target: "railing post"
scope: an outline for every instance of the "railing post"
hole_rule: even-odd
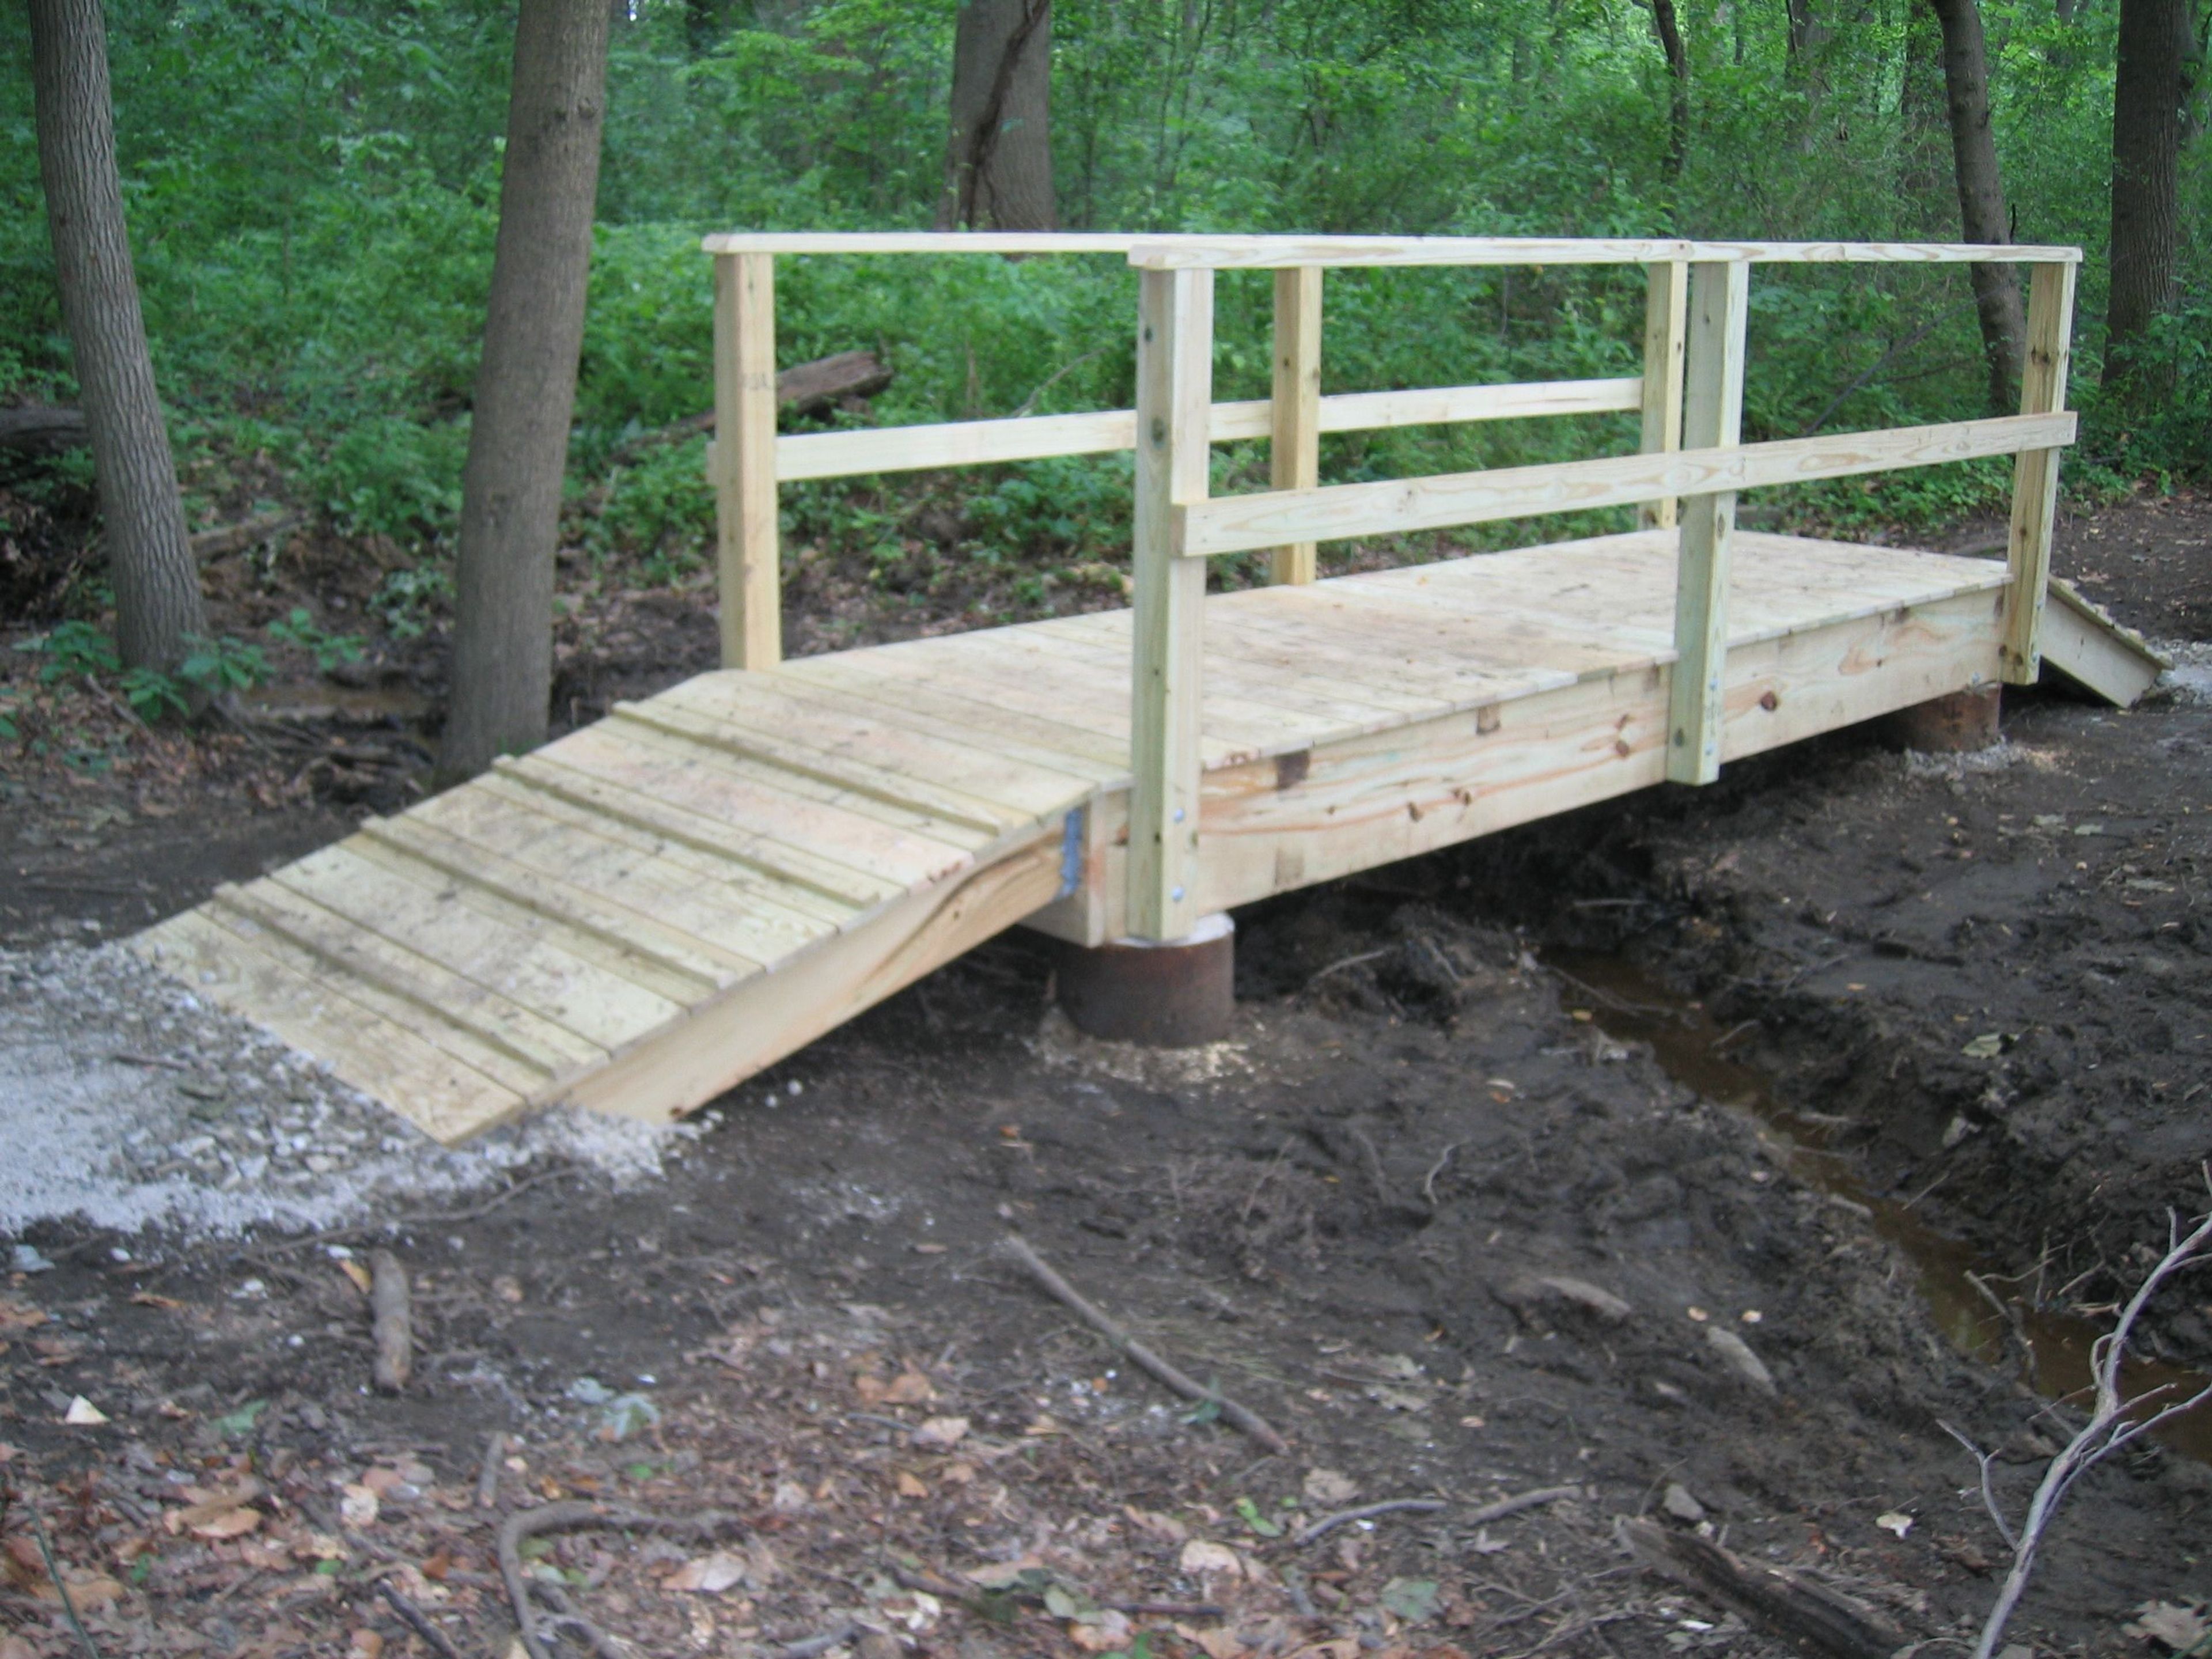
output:
[[[1311,488],[1318,484],[1322,267],[1297,265],[1275,272],[1272,398],[1271,486],[1277,490]],[[1307,541],[1276,548],[1270,553],[1270,580],[1276,584],[1305,584],[1316,579],[1316,546]]]
[[[1673,782],[1710,783],[1719,775],[1728,628],[1727,605],[1735,492],[1723,491],[1681,499],[1674,634],[1677,655],[1671,678],[1667,775]],[[1690,449],[1733,447],[1740,443],[1749,268],[1745,262],[1700,263],[1690,266],[1681,445]]]
[[[1170,941],[1188,935],[1199,915],[1194,889],[1201,782],[1201,650],[1206,562],[1177,556],[1173,508],[1207,495],[1212,390],[1213,272],[1197,270],[1140,271],[1133,548],[1134,586],[1127,929],[1139,939]]]
[[[1644,352],[1641,453],[1666,453],[1680,449],[1688,264],[1681,261],[1647,264],[1647,302]],[[1671,528],[1677,521],[1677,502],[1669,498],[1644,504],[1639,509],[1639,526],[1644,528]]]
[[[2000,656],[2002,679],[2011,684],[2032,684],[2039,677],[2039,633],[2046,600],[2061,450],[2026,451],[2016,455],[2008,540],[2010,576]],[[2026,362],[2022,380],[2021,412],[2025,415],[2057,412],[2065,407],[2076,267],[2069,262],[2032,266]]]
[[[716,496],[720,659],[723,667],[762,670],[781,661],[778,502],[775,450],[777,408],[772,254],[716,254],[713,356],[717,435],[708,453],[708,470]]]

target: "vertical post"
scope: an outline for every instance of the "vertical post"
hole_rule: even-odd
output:
[[[1647,301],[1642,388],[1642,453],[1673,452],[1680,449],[1688,264],[1681,261],[1647,264]],[[1677,520],[1677,501],[1668,498],[1643,504],[1639,509],[1639,526],[1646,529],[1674,527]]]
[[[1676,661],[1672,671],[1667,776],[1673,781],[1703,785],[1719,776],[1728,626],[1727,601],[1736,494],[1730,490],[1686,497],[1680,502],[1675,628]],[[1690,265],[1681,444],[1690,449],[1733,447],[1740,442],[1749,266],[1740,261]]]
[[[1201,659],[1206,562],[1178,556],[1173,508],[1207,495],[1212,386],[1213,271],[1202,269],[1141,272],[1137,366],[1137,442],[1133,536],[1134,587],[1127,929],[1137,939],[1172,941],[1189,934],[1199,915],[1194,889],[1201,780]]]
[[[1307,489],[1318,485],[1322,268],[1289,267],[1275,272],[1272,403],[1271,486],[1277,490]],[[1307,541],[1276,548],[1270,554],[1270,580],[1276,584],[1310,584],[1316,575],[1316,544]]]
[[[763,670],[781,661],[777,489],[775,452],[777,407],[772,254],[715,255],[714,349],[716,438],[708,452],[708,473],[716,494],[720,659],[725,668]]]
[[[2033,684],[2040,673],[2039,634],[2046,599],[2061,450],[2026,451],[2016,456],[2008,542],[2010,578],[2000,653],[2002,679],[2011,684]],[[2033,266],[2021,409],[2022,414],[2055,413],[2065,407],[2076,267],[2070,264],[2044,264]]]

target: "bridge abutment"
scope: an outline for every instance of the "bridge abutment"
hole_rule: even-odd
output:
[[[1164,1048],[1190,1048],[1220,1040],[1229,1034],[1234,1012],[1234,922],[1225,912],[1204,917],[1188,936],[1170,941],[1121,940],[1091,949],[1067,944],[1060,950],[1056,975],[1059,1003],[1076,1028],[1094,1037]]]

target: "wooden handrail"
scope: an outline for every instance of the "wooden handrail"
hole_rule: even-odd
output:
[[[781,482],[1126,451],[1135,447],[1136,412],[1127,410],[782,435],[776,441],[776,476]],[[1635,411],[1641,406],[1642,380],[1633,377],[1343,393],[1320,399],[1319,431],[1327,433],[1574,414]],[[1270,437],[1273,430],[1272,399],[1215,403],[1211,410],[1209,437],[1215,443]]]
[[[1669,497],[1732,491],[2054,448],[2073,441],[2076,417],[2069,413],[2004,416],[1944,424],[1505,469],[1221,497],[1189,504],[1177,510],[1179,555],[1201,558],[1272,546],[1293,537],[1329,539],[1438,530],[1507,519],[1633,504]]]

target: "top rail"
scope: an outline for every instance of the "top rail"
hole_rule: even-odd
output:
[[[703,251],[717,255],[1123,254],[1139,269],[1278,269],[1312,266],[1593,264],[1735,262],[1765,264],[2076,264],[2081,251],[2069,246],[1934,243],[1736,241],[1675,239],[1587,239],[1170,234],[1135,233],[927,232],[801,233],[733,232],[705,236]]]

